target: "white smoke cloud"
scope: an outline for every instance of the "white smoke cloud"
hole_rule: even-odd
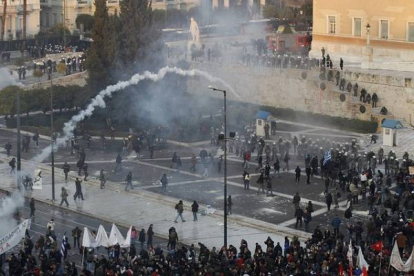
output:
[[[164,78],[169,73],[190,77],[198,76],[206,79],[210,82],[220,84],[225,89],[234,95],[236,98],[241,99],[231,86],[221,79],[210,75],[206,72],[197,69],[189,70],[185,70],[175,67],[167,67],[169,66],[161,68],[157,73],[146,71],[142,74],[136,74],[131,77],[129,81],[121,81],[114,85],[109,86],[98,94],[85,109],[81,111],[76,115],[73,116],[71,120],[64,125],[63,132],[63,136],[56,140],[56,146],[58,147],[66,145],[66,141],[72,137],[74,129],[78,123],[87,117],[91,116],[97,107],[103,108],[107,107],[104,100],[105,97],[111,97],[113,93],[124,89],[132,85],[135,85],[144,80],[149,80],[156,82]],[[51,153],[51,146],[49,146],[32,159],[36,162],[41,162],[48,158]]]
[[[124,89],[132,85],[135,85],[144,80],[149,80],[156,82],[162,79],[168,74],[173,74],[190,77],[199,76],[209,81],[209,82],[218,84],[231,93],[237,98],[241,99],[231,86],[219,78],[214,77],[204,71],[193,69],[195,70],[185,70],[175,67],[164,67],[157,72],[159,73],[153,73],[146,71],[142,74],[137,74],[131,77],[130,81],[121,81],[114,85],[109,86],[100,92],[96,97],[92,99],[90,104],[86,108],[75,115],[64,125],[63,136],[58,138],[56,141],[56,147],[65,146],[67,140],[73,136],[73,131],[79,121],[80,122],[87,117],[91,116],[97,107],[101,108],[105,108],[106,106],[104,99],[106,97],[111,97],[113,93]],[[13,193],[11,197],[6,197],[1,201],[0,208],[0,237],[5,234],[17,224],[12,217],[16,209],[22,207],[24,203],[24,199],[23,195],[19,190]],[[16,82],[5,69],[1,69],[0,76],[1,85],[9,85],[16,84]],[[50,145],[32,159],[36,163],[40,163],[50,156],[52,148]],[[26,168],[22,175],[32,174],[34,170],[34,165],[31,161]]]
[[[0,68],[0,90],[10,85],[16,85],[18,84],[15,79],[10,73],[10,71],[6,68]]]
[[[20,191],[16,191],[12,193],[10,197],[6,196],[0,200],[0,238],[7,234],[7,233],[17,225],[17,222],[13,219],[13,215],[17,208],[19,208],[23,206],[24,202],[24,198],[21,192]]]
[[[0,238],[6,234],[17,225],[17,222],[13,219],[13,215],[16,210],[17,209],[22,207],[24,203],[24,198],[22,192],[18,191],[13,192],[10,197],[5,197],[0,200]],[[0,68],[0,90],[8,86],[13,85],[19,85],[15,78],[11,75],[9,70],[6,68]]]

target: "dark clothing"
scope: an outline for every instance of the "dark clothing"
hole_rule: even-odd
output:
[[[295,181],[299,182],[300,180],[301,170],[298,166],[295,171],[295,175],[296,173],[295,177]]]

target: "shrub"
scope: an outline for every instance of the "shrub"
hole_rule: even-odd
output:
[[[365,121],[357,119],[351,119],[339,117],[334,117],[326,115],[293,110],[293,109],[270,107],[272,106],[261,106],[260,110],[268,111],[274,116],[278,118],[283,119],[316,125],[318,126],[329,127],[361,133],[376,133],[378,125],[376,121]]]

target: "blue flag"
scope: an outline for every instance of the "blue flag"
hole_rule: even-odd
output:
[[[324,156],[323,166],[325,166],[331,159],[331,151],[329,150],[327,151],[326,152]]]
[[[62,240],[61,246],[61,250],[60,250],[62,257],[63,258],[65,259],[67,255],[67,242],[66,233],[65,233]]]

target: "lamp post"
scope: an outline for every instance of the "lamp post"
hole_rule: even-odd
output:
[[[20,110],[20,90],[19,88],[17,95],[16,109],[17,113],[16,125],[17,129],[17,188],[20,189],[21,187],[21,133],[20,115],[21,111]]]
[[[55,178],[54,167],[55,169],[54,162],[54,127],[53,108],[53,88],[52,73],[50,73],[50,90],[51,98],[50,96],[51,114],[51,154],[52,174],[52,201],[55,201]],[[51,70],[49,67],[48,70]]]
[[[369,23],[367,23],[366,28],[366,32],[367,36],[366,43],[368,47],[370,44],[370,29],[371,27]]]
[[[218,89],[214,87],[209,86],[208,88],[214,91],[218,91],[223,93],[224,99],[224,107],[223,111],[224,119],[224,245],[227,249],[227,137],[226,139],[227,131],[226,108],[226,90]]]

